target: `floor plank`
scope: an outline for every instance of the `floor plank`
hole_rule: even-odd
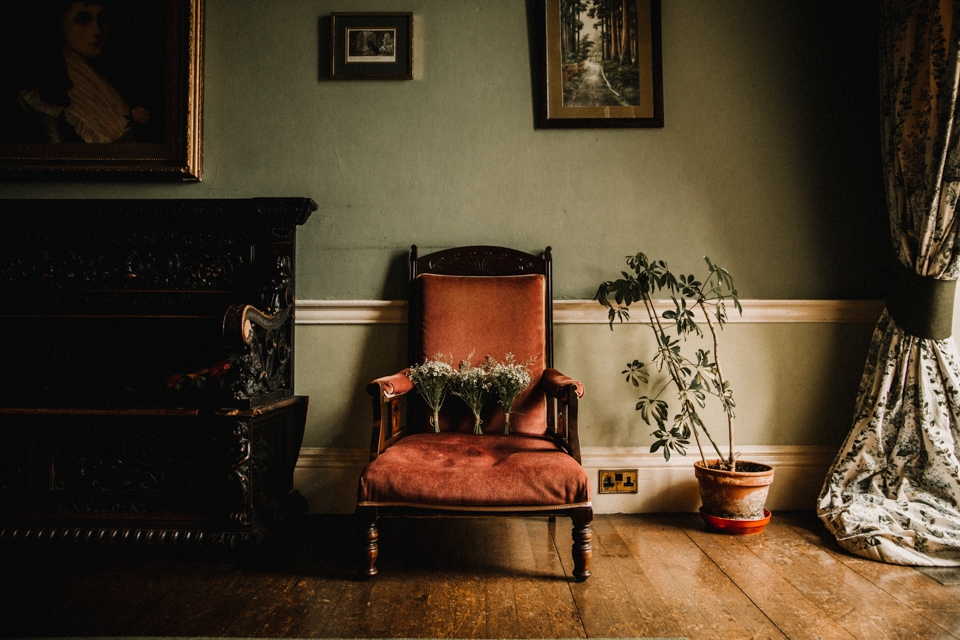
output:
[[[668,605],[645,571],[648,567],[642,565],[634,551],[644,539],[642,531],[628,527],[622,516],[609,519],[598,519],[595,530],[605,549],[603,556],[617,559],[613,565],[630,599],[628,610],[632,608],[637,612],[636,621],[639,628],[638,635],[671,637],[683,635],[683,626],[674,608]],[[622,534],[627,536],[626,541]]]
[[[494,521],[496,525],[493,535],[485,538],[480,553],[486,556],[495,556],[502,559],[500,566],[487,577],[485,585],[486,621],[486,638],[521,638],[526,637],[520,633],[520,606],[518,593],[525,587],[518,584],[518,576],[521,570],[518,549],[525,544],[526,529],[518,519],[510,518],[501,518]]]
[[[812,512],[776,514],[764,534],[736,538],[707,532],[696,514],[599,515],[594,522],[592,577],[582,584],[573,581],[570,519],[513,518],[382,520],[380,574],[371,580],[360,579],[360,535],[351,516],[312,517],[284,552],[260,558],[173,550],[67,546],[13,545],[0,548],[0,637],[81,636],[345,637],[528,638],[632,637],[745,638],[960,638],[960,587],[942,585],[913,568],[887,565],[850,556],[839,549]]]
[[[912,567],[885,564],[846,554],[831,540],[825,539],[807,517],[792,515],[785,518],[778,526],[788,529],[794,538],[790,546],[808,555],[816,553],[829,557],[829,561],[822,559],[821,564],[833,563],[831,575],[835,580],[851,580],[867,582],[876,590],[860,594],[848,602],[847,607],[855,608],[865,599],[879,604],[889,598],[892,602],[892,612],[898,612],[901,618],[907,617],[903,609],[913,612],[924,621],[913,623],[919,633],[934,634],[920,637],[960,637],[960,585],[945,586]],[[911,629],[910,623],[899,628],[907,631]],[[885,619],[882,624],[886,628],[892,620]],[[931,630],[926,623],[937,625],[937,629]]]
[[[824,600],[811,601],[808,587],[822,588],[822,584],[806,581],[799,589],[781,574],[782,569],[794,574],[799,568],[790,565],[789,558],[781,557],[767,561],[744,544],[741,538],[708,533],[693,527],[685,529],[691,538],[769,619],[783,633],[789,637],[798,639],[815,638],[849,640],[862,636],[851,634],[826,611],[822,607]],[[777,537],[777,526],[773,523],[761,536],[749,536],[769,541]],[[781,541],[778,537],[773,545],[778,548]]]
[[[571,638],[584,637],[585,633],[571,588],[571,577],[565,572],[560,556],[569,556],[572,543],[572,525],[569,519],[563,517],[549,522],[544,518],[524,519],[532,566],[532,570],[526,584],[529,589],[539,591],[539,603],[528,610],[527,617],[536,625],[527,625],[529,637]],[[568,543],[558,545],[557,537]]]
[[[457,606],[456,593],[456,576],[448,572],[437,572],[430,580],[426,609],[421,630],[422,637],[431,637],[444,638],[457,637],[454,630],[456,624]]]
[[[667,518],[671,526],[651,527],[645,519],[636,519],[638,547],[637,551],[649,559],[655,558],[659,568],[651,579],[658,589],[669,586],[663,593],[668,597],[668,607],[683,607],[684,635],[694,638],[740,637],[745,638],[782,638],[782,634],[760,608],[745,595],[741,587],[725,575],[721,567],[692,540],[689,534],[702,528],[695,524],[695,516],[683,514]]]
[[[73,629],[99,628],[120,634],[138,613],[148,607],[152,600],[129,602],[127,589],[116,591],[115,576],[119,574],[130,576],[130,585],[143,591],[148,583],[149,570],[144,570],[147,557],[120,549],[118,554],[102,549],[92,549],[78,556],[65,549],[56,547],[41,555],[35,550],[16,546],[2,551],[4,563],[0,573],[13,590],[4,593],[0,605],[0,619],[13,635],[60,635]],[[45,602],[56,602],[58,615],[51,615]],[[51,576],[59,576],[58,580],[51,582]],[[119,594],[121,602],[114,601]]]
[[[571,586],[586,633],[587,637],[608,637],[612,638],[640,636],[644,620],[642,615],[638,615],[632,599],[629,586],[625,583],[617,570],[617,565],[621,560],[607,547],[607,535],[602,526],[602,519],[594,522],[592,544],[591,578],[581,583],[575,583]],[[572,559],[565,558],[572,575]]]
[[[148,615],[143,616],[127,628],[126,632],[133,635],[190,636],[207,636],[211,631],[228,628],[234,621],[231,614],[234,610],[231,606],[233,593],[242,589],[241,585],[249,580],[249,576],[238,570],[235,565],[225,562],[207,563],[199,562],[195,563],[185,562],[174,568],[169,566],[162,577],[168,587],[161,599]],[[109,602],[106,593],[98,592],[92,595],[103,603]],[[176,588],[171,588],[178,572],[182,578]],[[120,580],[115,583],[122,587],[125,580]],[[90,611],[97,611],[97,606]]]
[[[336,582],[314,575],[303,575],[281,595],[281,601],[250,637],[312,637],[317,635],[327,624],[344,591],[342,586]]]

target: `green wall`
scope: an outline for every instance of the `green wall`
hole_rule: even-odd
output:
[[[205,45],[204,182],[193,185],[2,185],[5,197],[203,197],[310,196],[321,206],[301,234],[299,297],[307,299],[402,298],[402,273],[397,260],[412,243],[432,248],[464,243],[499,243],[532,250],[551,244],[556,251],[557,298],[591,298],[596,282],[618,267],[621,256],[643,249],[680,261],[695,261],[706,253],[738,275],[745,298],[857,298],[875,295],[870,272],[877,252],[870,241],[884,232],[876,200],[875,18],[858,2],[767,0],[664,0],[662,12],[665,128],[657,130],[534,130],[526,7],[519,0],[362,0],[334,2],[299,0],[207,0]],[[323,79],[318,41],[322,18],[332,11],[407,10],[415,12],[415,80],[403,82],[331,82]]]
[[[855,397],[873,326],[853,323],[773,324],[728,324],[721,337],[724,373],[733,386],[737,403],[737,443],[741,445],[820,445],[839,446],[852,424]],[[369,447],[371,406],[364,388],[371,379],[399,370],[404,364],[406,327],[399,325],[336,326],[299,326],[297,364],[298,392],[310,395],[311,402],[305,446],[359,448]],[[642,325],[617,326],[613,332],[604,324],[557,325],[555,342],[557,367],[582,381],[587,390],[580,404],[581,443],[586,447],[632,447],[649,445],[652,430],[634,409],[639,391],[626,382],[620,372],[633,358],[649,361],[655,349],[648,328]],[[718,425],[712,431],[721,442],[726,442],[726,418],[716,407],[704,414],[709,425]]]
[[[300,0],[207,0],[205,41],[204,180],[199,184],[0,183],[3,197],[199,197],[309,196],[320,206],[301,231],[298,244],[299,299],[402,299],[406,252],[413,243],[429,249],[461,244],[501,244],[531,251],[554,246],[556,298],[591,298],[599,281],[617,274],[624,255],[641,250],[696,269],[704,253],[734,272],[743,299],[855,299],[880,297],[875,270],[887,231],[877,196],[876,19],[866,2],[776,0],[663,0],[664,129],[535,130],[527,10],[520,0],[363,0],[332,2]],[[741,326],[730,329],[732,348],[749,372],[741,396],[745,442],[776,444],[834,443],[846,430],[870,326]],[[366,446],[367,434],[353,431],[369,419],[363,383],[402,361],[403,327],[302,327],[298,334],[298,390],[313,396],[307,446]],[[332,82],[324,79],[325,16],[332,11],[412,11],[415,15],[415,80],[400,82]],[[620,356],[611,361],[602,350],[625,351],[629,336],[613,338],[603,324],[559,328],[558,364],[583,372],[591,391],[583,409],[586,446],[636,442],[630,388],[619,389]],[[776,410],[788,411],[785,427],[766,420]]]

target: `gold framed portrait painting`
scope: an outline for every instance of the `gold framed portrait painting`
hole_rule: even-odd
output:
[[[0,173],[6,177],[155,178],[194,181],[201,179],[202,50],[203,0],[37,0],[9,3],[0,32]]]

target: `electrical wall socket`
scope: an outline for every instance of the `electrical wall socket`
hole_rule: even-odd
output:
[[[637,483],[638,473],[638,469],[621,469],[617,470],[599,470],[599,493],[603,494],[608,493],[638,493],[638,487]]]

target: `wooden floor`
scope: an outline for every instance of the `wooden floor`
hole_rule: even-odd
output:
[[[7,637],[52,636],[135,636],[541,638],[666,636],[731,640],[739,638],[960,638],[960,586],[945,586],[913,568],[883,565],[843,554],[811,513],[778,513],[762,535],[735,537],[706,533],[697,515],[600,515],[594,525],[593,575],[585,584],[571,581],[569,520],[521,519],[382,520],[380,575],[369,581],[355,580],[354,522],[348,516],[314,516],[286,556],[269,562],[205,557],[161,550],[0,548],[0,635]]]

